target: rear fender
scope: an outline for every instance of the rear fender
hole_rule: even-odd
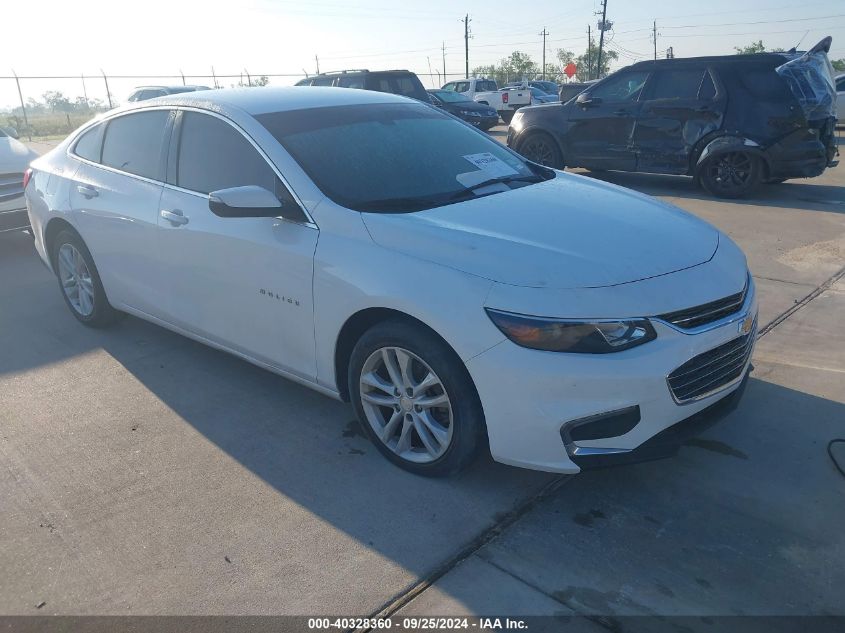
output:
[[[699,167],[709,158],[723,154],[737,151],[741,151],[758,156],[763,162],[768,173],[769,165],[768,157],[763,147],[753,140],[738,135],[736,136],[720,136],[708,142],[701,151],[696,162],[693,172],[697,172]]]

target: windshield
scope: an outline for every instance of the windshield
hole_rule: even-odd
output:
[[[442,101],[452,103],[466,102],[471,101],[466,97],[459,93],[448,91],[442,90],[437,91],[433,91],[433,93],[436,97]]]
[[[265,114],[255,117],[287,150],[325,195],[342,206],[361,211],[407,212],[440,206],[496,191],[476,190],[481,183],[496,179],[518,180],[513,186],[522,186],[551,176],[538,176],[539,168],[533,169],[520,157],[479,131],[430,106],[409,103],[338,106]]]

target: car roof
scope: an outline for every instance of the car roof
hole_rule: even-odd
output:
[[[759,53],[750,54],[680,58],[647,60],[635,63],[627,68],[634,69],[642,69],[665,66],[677,66],[699,64],[722,64],[727,63],[734,64],[738,63],[771,66],[783,64],[791,58],[786,53]]]
[[[373,104],[378,103],[420,103],[412,99],[388,93],[345,88],[297,86],[289,87],[255,87],[207,90],[163,96],[145,101],[135,103],[120,109],[131,110],[160,105],[189,106],[213,110],[236,108],[252,115],[312,108],[332,106]]]

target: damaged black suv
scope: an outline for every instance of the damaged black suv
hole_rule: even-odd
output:
[[[835,137],[836,95],[833,72],[827,53],[832,40],[829,36],[805,53],[775,53],[646,61],[619,70],[563,104],[549,104],[519,109],[508,130],[508,145],[534,162],[553,167],[582,167],[594,170],[616,170],[692,176],[713,195],[736,198],[747,194],[762,182],[780,182],[792,178],[816,176],[838,163]]]

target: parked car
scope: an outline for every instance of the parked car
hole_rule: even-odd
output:
[[[124,311],[228,352],[333,397],[351,401],[366,434],[388,459],[411,472],[441,476],[465,467],[484,446],[501,463],[570,474],[592,465],[666,455],[682,437],[731,407],[742,392],[755,339],[757,300],[744,255],[731,239],[708,224],[663,202],[603,182],[538,166],[436,107],[393,95],[348,89],[266,88],[261,90],[216,90],[126,106],[87,124],[34,163],[26,194],[38,255],[57,275],[59,291],[74,317],[87,326],[106,326]]]
[[[499,114],[490,106],[478,103],[468,99],[459,93],[442,90],[432,89],[428,91],[432,104],[485,131],[498,124]]]
[[[789,178],[817,176],[836,163],[837,148],[834,136],[835,98],[827,53],[831,40],[827,38],[805,54],[776,53],[647,61],[624,68],[592,86],[565,104],[539,106],[520,110],[509,128],[508,145],[533,161],[558,168],[565,166],[694,176],[713,195],[732,198],[749,194],[759,182],[780,182]]]
[[[337,87],[363,89],[406,96],[425,102],[429,101],[428,94],[416,74],[406,70],[371,71],[364,69],[360,70],[347,70],[314,75],[298,81],[295,86]]]
[[[24,196],[24,183],[25,173],[31,161],[38,157],[38,154],[27,147],[7,132],[5,128],[0,128],[0,233],[23,230],[29,227]]]
[[[560,103],[565,103],[578,95],[597,82],[597,79],[584,82],[570,82],[561,84],[558,93]]]
[[[531,87],[529,90],[531,94],[531,101],[533,105],[539,104],[559,102],[559,96],[556,94],[550,94],[543,92],[540,88]]]
[[[547,94],[556,95],[558,94],[559,88],[558,84],[552,81],[540,80],[532,80],[530,81],[524,81],[510,82],[505,85],[505,88],[536,88]]]
[[[837,98],[837,117],[838,125],[845,125],[845,73],[837,76],[835,80],[836,84]]]
[[[144,86],[136,87],[128,98],[128,102],[134,102],[146,100],[162,96],[206,90],[210,90],[210,87],[199,85],[179,85],[175,86]]]
[[[525,89],[514,89],[508,88],[499,90],[496,80],[475,78],[446,83],[441,90],[457,92],[474,101],[493,107],[506,124],[510,123],[514,113],[517,109],[531,104],[531,96],[529,91]]]

